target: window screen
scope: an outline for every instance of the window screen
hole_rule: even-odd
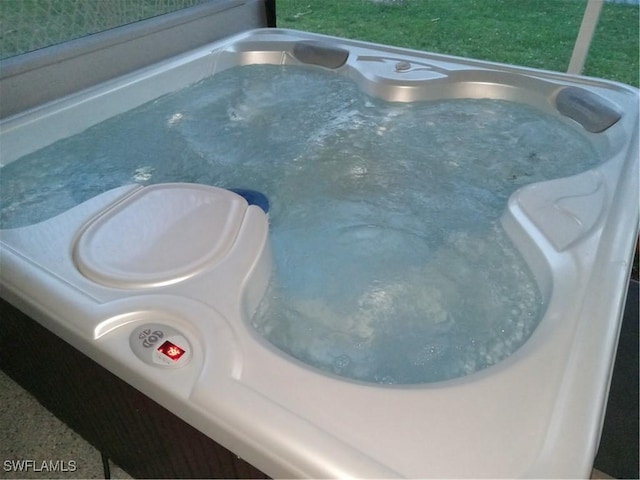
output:
[[[0,0],[0,59],[6,58],[113,28],[206,2],[211,0]]]

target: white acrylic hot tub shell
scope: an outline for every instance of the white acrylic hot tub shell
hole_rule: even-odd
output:
[[[2,122],[2,164],[114,115],[234,65],[250,63],[297,63],[289,53],[293,41],[320,38],[352,52],[343,70],[369,92],[395,100],[415,100],[421,84],[432,81],[438,92],[452,92],[460,96],[494,96],[531,102],[552,100],[554,90],[572,82],[608,98],[626,113],[607,133],[592,136],[598,147],[612,158],[602,166],[579,176],[525,187],[513,195],[502,223],[531,266],[549,303],[548,312],[528,342],[507,360],[467,377],[428,385],[395,387],[360,384],[319,373],[276,350],[249,327],[246,318],[258,302],[271,268],[265,229],[255,222],[247,235],[262,253],[252,258],[241,255],[247,245],[236,245],[222,263],[202,274],[176,284],[125,290],[91,282],[74,267],[72,249],[78,233],[92,217],[136,187],[124,187],[103,194],[59,216],[36,225],[1,232],[2,251],[0,276],[2,296],[108,369],[266,473],[276,477],[588,477],[597,447],[615,351],[633,244],[638,229],[638,91],[617,84],[403,50],[285,30],[254,30],[197,50]],[[140,324],[151,320],[177,326],[194,346],[194,356],[186,367],[170,371],[143,364],[129,350],[128,336]],[[423,67],[406,78],[388,68],[400,57]],[[442,72],[474,78],[455,87],[444,82]],[[499,85],[500,77],[521,79],[518,88]],[[550,93],[539,93],[541,81]]]

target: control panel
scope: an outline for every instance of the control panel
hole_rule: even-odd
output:
[[[191,347],[187,339],[176,329],[167,325],[149,323],[140,326],[133,331],[130,337],[130,345],[134,353],[144,362],[151,365],[163,368],[178,368],[187,364],[191,357]]]

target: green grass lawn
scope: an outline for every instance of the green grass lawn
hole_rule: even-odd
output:
[[[584,12],[587,0],[400,0],[381,2],[369,0],[277,0],[277,20],[278,26],[441,53],[558,71],[566,71]],[[603,8],[583,74],[639,86],[639,10],[637,6],[606,3]]]

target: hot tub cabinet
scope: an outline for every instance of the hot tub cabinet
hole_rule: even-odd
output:
[[[514,192],[500,222],[531,268],[548,308],[529,340],[512,355],[493,366],[461,378],[419,385],[376,385],[339,378],[307,366],[276,349],[255,332],[248,322],[265,290],[272,267],[267,214],[238,195],[216,187],[179,183],[148,186],[129,185],[112,189],[40,223],[1,231],[0,281],[3,309],[0,332],[0,367],[25,384],[51,409],[64,404],[58,414],[134,475],[140,476],[303,477],[436,477],[588,477],[598,445],[638,223],[638,90],[612,82],[444,56],[282,29],[255,29],[232,35],[21,112],[13,112],[0,123],[3,165],[123,112],[235,66],[252,64],[303,65],[347,76],[369,95],[396,102],[458,98],[493,98],[530,104],[561,119],[582,133],[605,160],[599,166],[574,176],[528,185]],[[202,238],[195,233],[203,218],[214,222],[218,235]],[[130,226],[145,222],[147,238],[137,238]]]

